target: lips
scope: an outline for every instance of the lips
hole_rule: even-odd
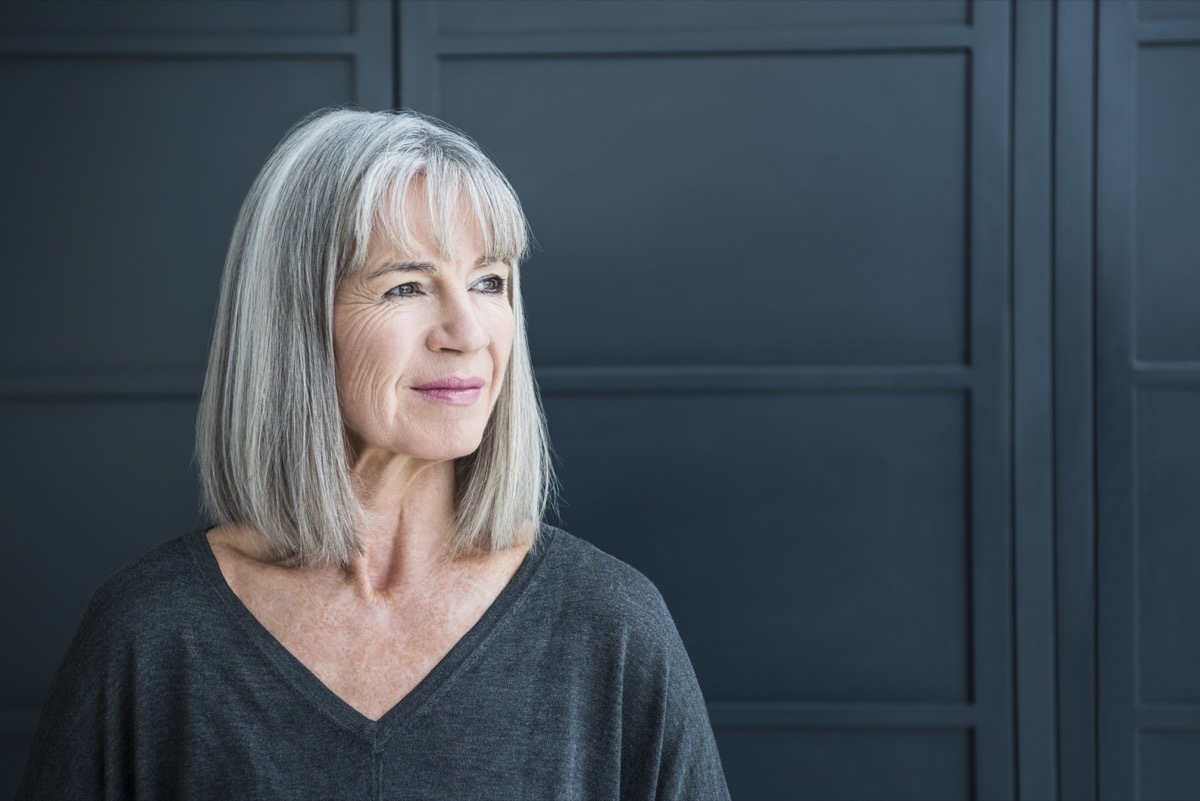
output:
[[[448,376],[413,386],[412,389],[427,399],[436,402],[456,406],[465,406],[470,405],[478,399],[485,382],[481,379],[473,377]]]

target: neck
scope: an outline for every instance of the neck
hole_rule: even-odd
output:
[[[374,459],[368,456],[357,458],[353,470],[365,515],[362,527],[358,533],[361,553],[354,556],[345,570],[346,577],[364,597],[394,594],[416,588],[449,564],[448,547],[456,528],[454,510],[455,474],[453,461],[419,464],[403,459]]]

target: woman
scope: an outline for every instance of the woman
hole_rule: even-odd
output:
[[[243,204],[228,257],[197,428],[197,450],[206,508],[217,525],[164,544],[114,576],[94,596],[49,693],[19,798],[435,798],[458,799],[724,798],[728,795],[706,713],[691,667],[659,594],[641,574],[563,532],[541,524],[550,482],[546,441],[523,326],[517,266],[527,247],[526,221],[509,183],[468,138],[418,114],[339,111],[317,114],[294,129],[271,155]]]

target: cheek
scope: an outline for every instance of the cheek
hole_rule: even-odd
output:
[[[386,390],[400,380],[403,367],[407,359],[402,337],[381,325],[364,324],[344,327],[340,332],[335,327],[335,349],[337,384],[343,410],[366,410],[376,406],[391,396]]]
[[[510,309],[506,309],[498,315],[492,328],[492,349],[496,372],[502,377],[506,374],[514,342],[515,330],[515,322]]]

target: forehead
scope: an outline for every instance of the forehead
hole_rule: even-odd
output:
[[[403,203],[386,202],[376,207],[369,234],[366,259],[368,263],[384,258],[398,258],[447,261],[462,260],[476,261],[484,257],[488,248],[486,229],[481,219],[462,197],[454,206],[444,207],[421,190],[410,185]]]

